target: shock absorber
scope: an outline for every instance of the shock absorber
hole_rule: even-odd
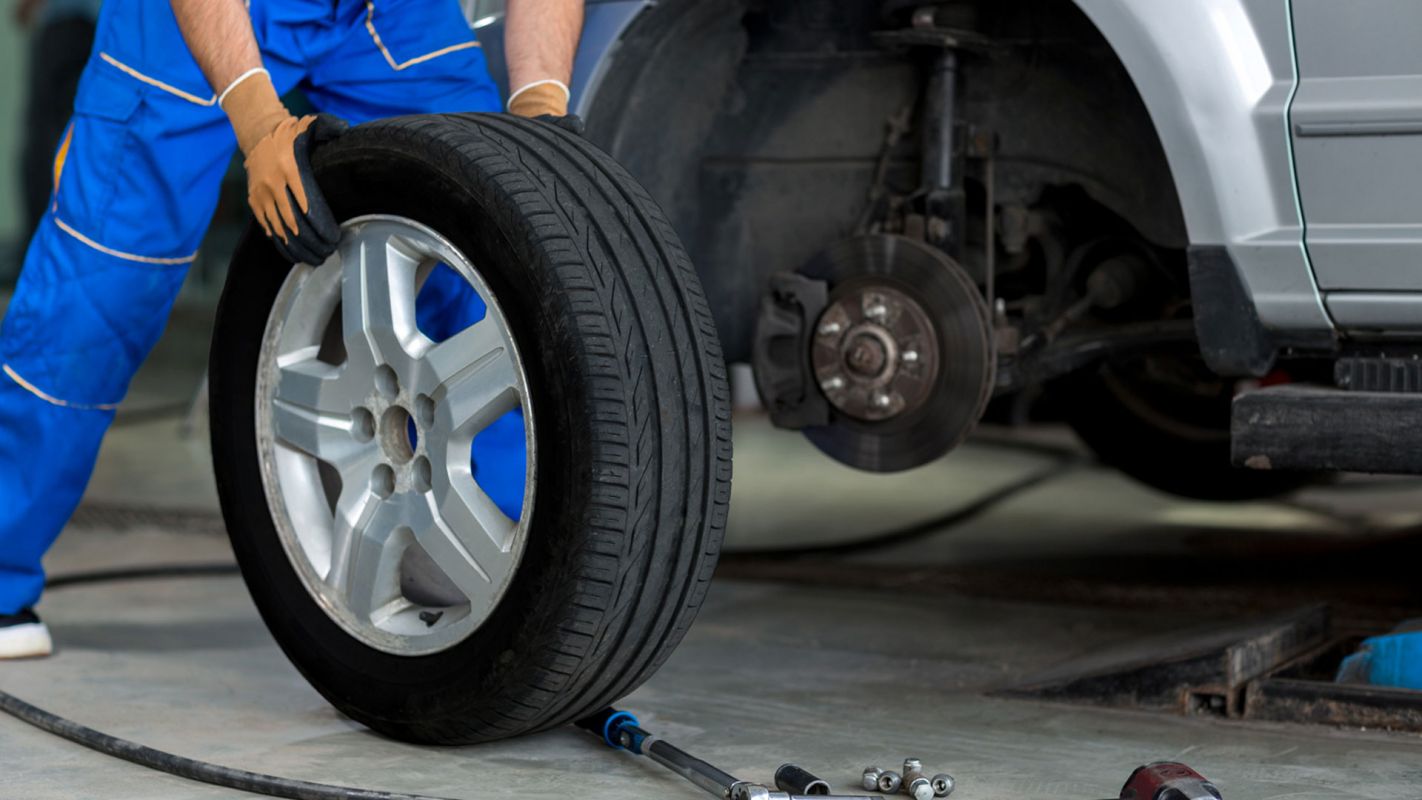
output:
[[[945,47],[935,55],[925,94],[923,107],[922,182],[925,199],[924,203],[926,241],[956,258],[960,256],[965,199],[958,168],[959,155],[955,143],[958,95],[958,53],[954,48]]]

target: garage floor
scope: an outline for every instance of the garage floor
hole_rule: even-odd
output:
[[[1422,798],[1422,736],[1181,717],[990,698],[983,694],[1094,650],[1171,629],[1324,599],[1351,617],[1389,619],[1412,610],[1422,517],[1422,483],[1355,479],[1283,502],[1227,507],[1173,500],[1145,490],[1089,463],[986,438],[925,469],[897,477],[872,477],[837,468],[791,436],[746,415],[738,420],[735,498],[727,561],[695,628],[664,670],[625,702],[655,731],[740,777],[765,781],[781,761],[799,762],[847,792],[866,763],[893,765],[909,754],[958,777],[960,800],[1087,799],[1114,796],[1130,768],[1144,761],[1181,758],[1216,780],[1228,800]],[[93,727],[176,753],[284,776],[462,798],[696,798],[697,791],[649,762],[606,750],[572,729],[480,747],[429,749],[389,742],[336,715],[298,676],[267,636],[238,578],[222,577],[76,587],[52,593],[41,607],[62,651],[51,660],[0,665],[0,688]],[[52,574],[99,567],[230,559],[216,514],[203,430],[184,440],[173,412],[197,384],[202,337],[171,337],[132,393],[81,512],[49,560]],[[248,795],[180,781],[102,757],[0,716],[0,797],[235,798]],[[1016,480],[1048,470],[1052,477],[936,535],[881,549],[800,559],[747,555],[755,550],[850,540],[939,517]]]

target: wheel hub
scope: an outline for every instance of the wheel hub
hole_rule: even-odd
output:
[[[411,403],[400,388],[397,379],[382,380],[377,369],[376,390],[353,414],[361,419],[378,419],[377,436],[369,435],[362,425],[352,425],[351,436],[356,444],[368,443],[372,460],[379,461],[372,470],[371,488],[379,497],[386,498],[397,492],[428,492],[432,487],[432,468],[426,446],[431,437],[438,438],[448,436],[450,431],[435,429],[434,402],[421,393]],[[423,408],[420,413],[411,408]]]
[[[940,362],[933,324],[921,306],[906,294],[886,285],[870,285],[848,290],[832,302],[820,317],[811,354],[816,380],[830,403],[839,411],[865,421],[884,421],[920,408],[930,396]]]
[[[799,430],[822,452],[849,466],[883,473],[917,467],[944,455],[960,443],[979,419],[995,387],[995,334],[982,292],[965,270],[941,250],[903,236],[875,234],[857,236],[836,242],[813,255],[794,273],[775,273],[762,300],[753,352],[756,383],[776,425]]]

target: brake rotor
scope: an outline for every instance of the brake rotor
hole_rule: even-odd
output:
[[[909,469],[939,458],[961,443],[980,417],[993,391],[996,363],[989,311],[976,283],[950,256],[915,240],[891,235],[866,235],[837,242],[813,257],[800,271],[805,277],[825,281],[830,287],[828,302],[810,332],[810,358],[815,381],[832,408],[829,424],[805,428],[805,436],[821,450],[845,464],[870,471],[887,472]]]

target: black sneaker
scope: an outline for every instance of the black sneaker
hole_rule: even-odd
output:
[[[0,615],[0,659],[36,658],[50,655],[52,651],[52,640],[47,627],[31,609],[24,609],[14,615]]]

